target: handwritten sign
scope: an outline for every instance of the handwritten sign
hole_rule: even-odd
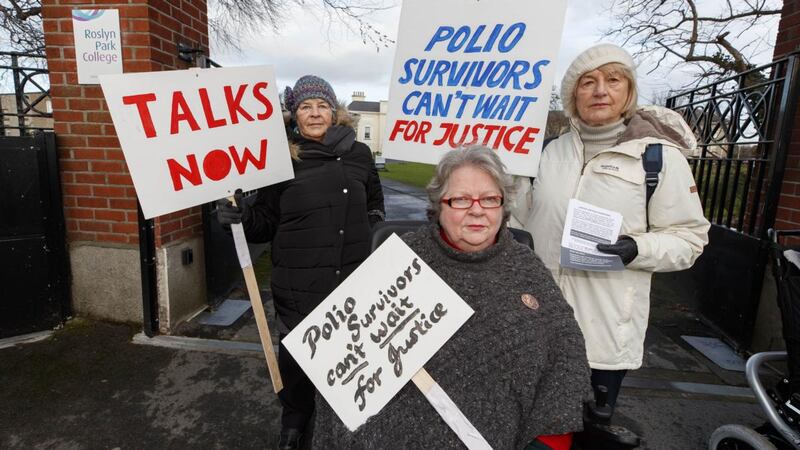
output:
[[[148,218],[176,211],[231,195],[238,188],[250,190],[289,179],[294,177],[272,66],[261,66],[126,74],[100,76],[101,84],[144,215]]]
[[[98,75],[105,74],[117,74],[122,73],[122,59],[121,40],[118,9],[93,9],[89,10],[77,9],[72,11],[74,44],[79,84],[99,84]]]
[[[386,241],[283,340],[284,344],[347,427],[354,430],[380,411],[472,314],[473,310],[448,286],[395,234]]]
[[[511,174],[536,176],[549,102],[567,1],[494,0],[490,1],[466,0],[405,0],[402,7],[397,49],[391,83],[384,152],[387,158],[436,164],[445,151],[464,145],[482,144],[497,150]]]

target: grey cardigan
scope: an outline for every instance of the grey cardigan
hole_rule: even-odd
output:
[[[520,449],[540,435],[561,434],[582,429],[582,403],[590,398],[589,371],[583,338],[570,308],[542,262],[530,249],[516,242],[505,228],[500,230],[498,242],[487,250],[465,254],[452,248],[440,238],[438,225],[429,225],[402,237],[404,241],[453,289],[474,309],[475,313],[425,366],[428,371],[494,449]],[[313,435],[313,447],[317,449],[426,449],[463,448],[461,442],[412,383],[408,383],[383,410],[354,432],[349,432],[323,398],[317,393],[317,409]],[[522,294],[531,294],[527,304],[522,301]]]

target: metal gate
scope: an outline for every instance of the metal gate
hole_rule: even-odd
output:
[[[69,313],[68,280],[68,269],[64,239],[64,227],[54,134],[40,132],[34,136],[0,137],[0,221],[0,320],[0,338],[51,328],[59,323]]]
[[[699,154],[689,158],[706,215],[713,225],[709,233],[710,242],[693,268],[677,276],[677,283],[693,285],[702,317],[724,335],[736,347],[748,347],[751,341],[767,258],[767,230],[775,226],[778,203],[783,182],[787,153],[797,106],[800,54],[794,53],[772,63],[669,98],[666,106],[682,114],[697,136],[699,144]]]
[[[60,323],[69,312],[69,284],[68,265],[64,239],[65,233],[56,146],[52,126],[44,56],[0,51],[0,81],[14,84],[8,87],[12,94],[0,94],[0,209],[0,338],[50,328]]]

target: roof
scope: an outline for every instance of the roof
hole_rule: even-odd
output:
[[[350,111],[373,112],[380,112],[380,102],[366,101],[353,101],[346,107]]]

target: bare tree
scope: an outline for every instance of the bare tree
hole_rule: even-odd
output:
[[[370,13],[388,8],[386,0],[209,0],[209,27],[221,46],[236,47],[241,35],[267,27],[278,30],[283,24],[287,14],[296,6],[310,13],[322,13],[327,23],[337,23],[360,35],[365,44],[373,45],[378,48],[388,46],[392,41],[383,33],[371,25],[367,18]],[[44,53],[44,35],[42,29],[42,0],[0,0],[0,48],[30,53]]]
[[[762,31],[772,25],[774,29],[781,12],[782,0],[723,0],[716,1],[680,0],[611,0],[608,8],[614,22],[605,32],[606,36],[611,37],[634,51],[637,56],[651,57],[654,62],[651,72],[662,66],[674,67],[689,64],[696,67],[698,82],[704,78],[711,77],[717,78],[742,72],[755,67],[749,60],[755,55],[772,48],[771,38]]]
[[[1,39],[0,44],[9,49],[29,53],[44,53],[44,38],[41,19],[41,0],[1,0],[0,5],[0,28],[5,32]]]

